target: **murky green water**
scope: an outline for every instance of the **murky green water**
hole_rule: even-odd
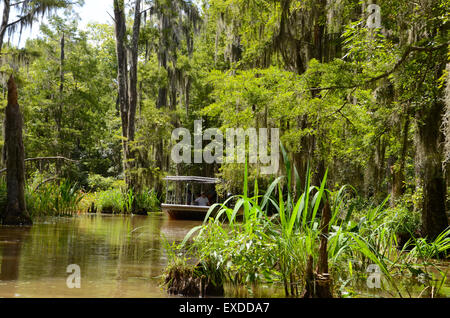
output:
[[[167,263],[163,237],[170,242],[182,240],[191,228],[202,223],[195,221],[172,221],[159,212],[147,217],[134,216],[85,215],[71,218],[53,218],[37,222],[30,228],[0,227],[0,297],[84,297],[88,298],[103,297],[139,298],[150,297],[154,298],[168,297],[167,293],[159,287],[160,277]],[[246,290],[231,290],[226,293],[236,297],[284,297],[283,288],[261,286],[250,293]],[[392,289],[390,294],[385,289],[369,290],[363,281],[360,286],[355,288],[355,297],[398,297]],[[78,265],[81,271],[81,288],[69,289],[66,282],[68,277],[67,266],[72,264]],[[423,294],[424,287],[411,280],[398,282],[404,296],[409,296],[404,290],[405,286],[412,290],[412,297],[420,295],[428,297],[429,289]],[[449,272],[447,271],[447,281],[440,294],[446,297],[450,297]],[[442,262],[441,267],[444,272],[448,269],[448,262]]]
[[[168,296],[158,285],[159,278],[167,262],[162,234],[170,241],[180,241],[192,227],[200,222],[180,221],[172,221],[162,214],[155,214],[147,217],[137,216],[117,216],[89,215],[70,218],[61,218],[49,219],[36,223],[32,228],[20,228],[0,227],[0,297],[163,297]],[[68,289],[66,282],[69,275],[66,271],[69,264],[78,264],[81,271],[81,289]]]

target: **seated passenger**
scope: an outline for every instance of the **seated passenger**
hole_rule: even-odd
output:
[[[207,206],[209,205],[209,201],[204,192],[202,192],[200,197],[198,197],[194,202],[197,204],[195,205],[202,206]]]

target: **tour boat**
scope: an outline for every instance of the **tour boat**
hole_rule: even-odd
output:
[[[209,210],[214,203],[217,203],[217,195],[214,188],[215,184],[220,183],[220,179],[194,176],[169,176],[163,179],[166,181],[166,202],[161,205],[162,209],[171,219],[180,220],[204,220]],[[194,205],[195,200],[194,195],[196,192],[201,193],[207,190],[215,194],[215,201],[216,202],[209,202],[210,205],[205,206]],[[218,211],[218,208],[210,215],[214,217],[214,212]],[[170,181],[173,184],[169,184]]]

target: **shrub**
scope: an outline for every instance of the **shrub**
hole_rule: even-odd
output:
[[[88,182],[89,190],[92,191],[104,191],[112,189],[116,180],[114,178],[110,177],[106,178],[100,175],[96,174],[90,174],[88,178]]]
[[[146,189],[143,191],[135,195],[136,206],[135,207],[138,212],[150,212],[159,211],[160,203],[160,202],[157,197],[156,192],[152,189]]]
[[[47,216],[69,216],[80,211],[79,205],[84,195],[81,191],[76,183],[72,183],[68,180],[64,180],[59,183],[41,183],[38,187],[34,187],[32,184],[27,186],[26,193],[26,202],[28,211],[32,217]]]
[[[395,232],[396,234],[403,235],[410,235],[415,234],[419,231],[421,222],[421,216],[419,212],[415,211],[411,211],[405,206],[400,205],[396,207],[388,209],[385,212],[386,215],[384,219]]]
[[[105,191],[97,192],[95,196],[95,205],[98,212],[115,214],[118,213],[125,213],[125,201],[123,193],[121,189],[113,189]]]
[[[150,212],[159,210],[159,201],[156,196],[156,193],[152,190],[147,189],[137,194],[130,190],[126,192],[121,188],[117,188],[104,191],[102,191],[95,194],[95,206],[97,211],[104,213],[112,213],[116,214],[121,213],[125,213],[146,214]]]

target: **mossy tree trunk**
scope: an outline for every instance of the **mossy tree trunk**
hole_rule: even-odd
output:
[[[448,220],[446,214],[446,206],[445,202],[446,196],[446,186],[442,164],[443,160],[442,151],[441,147],[443,140],[441,129],[442,121],[442,116],[444,109],[444,104],[441,100],[437,100],[429,107],[423,107],[416,115],[417,128],[416,133],[416,174],[418,178],[418,186],[422,188],[423,192],[422,209],[422,234],[430,239],[434,239],[448,227]]]
[[[136,192],[138,190],[137,177],[135,169],[137,153],[134,148],[136,111],[138,102],[137,81],[138,53],[141,19],[141,0],[136,0],[134,8],[134,21],[132,31],[131,43],[127,46],[127,33],[125,9],[124,1],[114,0],[115,33],[116,43],[116,50],[118,69],[118,97],[120,108],[122,128],[123,166],[126,184],[128,189],[131,189]]]
[[[404,120],[403,129],[401,136],[402,141],[400,157],[397,162],[398,166],[396,167],[392,167],[392,177],[391,202],[391,206],[395,206],[396,203],[401,197],[405,192],[405,175],[406,163],[408,148],[408,138],[410,121],[410,117],[408,113],[407,113]]]
[[[23,119],[17,98],[17,87],[12,75],[8,82],[8,103],[6,108],[5,125],[5,146],[7,174],[7,204],[3,219],[3,225],[31,225],[32,221],[26,209],[25,194],[25,177],[24,148],[22,135]]]
[[[307,263],[305,282],[306,280],[305,289],[302,298],[333,298],[332,289],[332,281],[329,273],[328,260],[328,251],[327,247],[329,231],[329,227],[331,219],[331,210],[328,200],[324,206],[322,213],[321,228],[321,234],[317,267],[315,273],[313,270],[313,257],[310,255]]]
[[[0,28],[0,51],[1,51],[6,33],[8,28],[8,24],[10,15],[10,11],[11,7],[10,0],[3,0],[3,11],[2,22]]]
[[[125,8],[123,2],[116,0],[114,2],[115,31],[116,45],[116,50],[118,70],[118,98],[120,109],[122,129],[122,140],[123,156],[122,160],[125,179],[127,186],[129,182],[128,169],[129,171],[128,162],[128,90],[128,71],[127,73],[128,62],[126,48],[126,25]]]

